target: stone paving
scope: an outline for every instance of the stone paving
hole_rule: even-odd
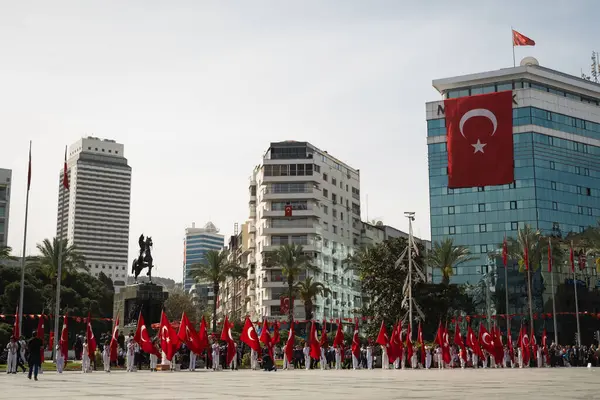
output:
[[[36,383],[21,374],[14,375],[0,374],[0,398],[13,399],[130,399],[134,400],[163,399],[281,399],[325,400],[338,399],[348,400],[419,399],[459,399],[464,400],[492,398],[497,399],[600,399],[600,368],[562,368],[558,369],[432,370],[413,370],[397,371],[391,370],[329,371],[311,370],[266,372],[245,370],[241,371],[152,372],[144,371],[133,373],[119,372],[105,373],[100,371],[89,374],[74,372],[63,373],[45,372]]]

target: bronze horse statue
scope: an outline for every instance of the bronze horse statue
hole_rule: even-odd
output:
[[[151,282],[152,274],[151,276],[151,271],[153,267],[153,259],[151,253],[151,249],[153,245],[152,238],[147,236],[145,239],[143,234],[139,237],[139,241],[138,241],[140,249],[138,258],[133,261],[132,268],[132,274],[134,274],[134,278],[136,283],[139,275],[144,268],[148,268],[147,276],[149,277],[149,282]]]

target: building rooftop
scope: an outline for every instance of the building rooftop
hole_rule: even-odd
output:
[[[531,57],[526,57],[519,66],[478,73],[433,80],[432,85],[439,93],[443,94],[448,90],[477,85],[484,85],[488,83],[496,83],[504,80],[509,81],[520,79],[526,79],[544,84],[553,86],[559,89],[574,91],[595,98],[600,98],[600,84],[575,76],[571,75],[545,67],[539,65],[535,59]]]

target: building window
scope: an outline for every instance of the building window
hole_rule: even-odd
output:
[[[320,166],[316,164],[313,165],[313,170],[318,173],[320,173]]]
[[[454,226],[450,226],[449,229],[449,234],[454,235],[456,232],[456,227]]]
[[[332,185],[336,186],[337,184],[337,180],[334,178],[333,177],[331,181]]]
[[[478,208],[479,212],[485,212],[485,203],[479,203]]]
[[[486,226],[486,224],[479,224],[479,232],[483,232],[482,233],[487,231]]]
[[[332,193],[332,196],[331,196],[333,204],[337,204],[337,195],[334,193]]]
[[[511,189],[517,188],[516,187],[516,186],[515,182],[511,182],[513,183],[508,184],[508,188]]]
[[[589,170],[588,168],[584,168],[584,174],[585,176],[589,176]]]
[[[578,214],[583,214],[583,208],[582,206],[578,206]]]
[[[478,192],[483,192],[485,191],[485,187],[481,186],[478,187]]]
[[[556,182],[552,181],[551,184],[551,188],[552,190],[556,190]]]
[[[583,233],[585,229],[585,227],[583,226],[579,226],[579,233]]]
[[[510,209],[517,209],[517,201],[510,201]]]
[[[336,225],[332,225],[333,233],[336,234],[337,234],[337,227]]]
[[[327,189],[323,189],[323,196],[327,198],[328,198],[328,191]]]
[[[552,202],[552,209],[554,210],[558,210],[557,202]]]
[[[480,267],[480,273],[483,274],[487,274],[488,272],[488,267],[489,269],[488,265],[483,265],[481,266]]]
[[[511,224],[511,230],[515,231],[518,230],[518,222],[516,221],[512,221]]]
[[[553,225],[552,230],[555,231],[560,231],[560,224],[557,222],[553,222]]]
[[[591,188],[585,188],[585,195],[587,196],[591,196]]]
[[[550,169],[554,170],[555,168],[555,163],[554,161],[550,161]]]
[[[455,207],[453,206],[448,206],[448,214],[455,214]]]
[[[328,206],[324,205],[322,206],[324,214],[328,214]]]
[[[447,188],[447,194],[451,195],[454,194],[454,189],[450,188]]]
[[[589,208],[588,206],[587,210],[587,214],[590,216],[591,216],[593,215],[592,208]]]
[[[324,181],[328,181],[328,175],[325,173],[323,173],[323,179]]]
[[[481,245],[480,246],[480,253],[485,254],[488,252],[488,246],[485,244]]]

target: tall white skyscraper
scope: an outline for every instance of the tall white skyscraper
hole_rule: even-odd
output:
[[[10,205],[10,197],[11,179],[12,171],[8,169],[0,169],[0,248],[7,246],[8,234],[9,213]]]
[[[101,271],[113,280],[116,287],[125,285],[128,270],[130,263],[128,257],[131,181],[131,169],[124,155],[124,146],[112,140],[87,137],[79,140],[68,148],[67,160],[70,188],[67,192],[63,187],[63,170],[60,171],[57,222],[57,236],[68,239],[69,244],[74,244],[85,258],[91,274],[97,277]]]

